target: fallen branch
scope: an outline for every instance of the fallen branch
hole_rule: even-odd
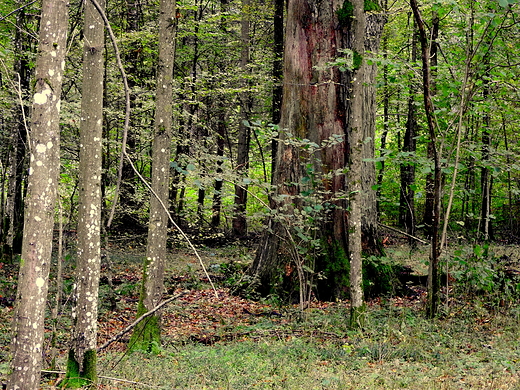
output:
[[[393,231],[420,242],[421,243],[425,244],[429,244],[430,243],[417,237],[409,234],[405,232],[395,228],[379,223],[380,226],[382,227]]]
[[[105,376],[99,375],[98,378],[107,380],[120,382],[132,384],[144,387],[153,388],[159,388],[156,386],[147,384],[140,382],[123,379]],[[67,371],[46,370],[42,370],[41,372],[43,373],[50,374],[65,375]],[[55,384],[55,388],[56,386],[58,384]]]
[[[159,310],[164,306],[172,301],[177,299],[187,294],[187,292],[182,292],[167,299],[162,302],[154,308],[147,312],[142,315],[129,325],[113,337],[107,341],[101,346],[97,348],[97,354],[105,349],[111,344],[121,339],[124,335],[130,331],[138,324],[143,320],[148,317],[152,315]]]

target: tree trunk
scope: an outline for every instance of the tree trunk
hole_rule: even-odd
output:
[[[427,316],[431,318],[435,317],[437,313],[440,299],[439,250],[439,238],[441,190],[441,172],[440,157],[436,143],[436,132],[434,120],[434,109],[432,100],[431,61],[430,47],[425,25],[416,0],[410,0],[410,4],[412,9],[419,33],[419,39],[421,47],[423,82],[423,90],[424,104],[428,126],[430,140],[429,145],[432,151],[434,167],[433,185],[433,201],[431,233],[431,249],[428,273],[428,289]]]
[[[221,175],[223,171],[222,167],[223,161],[225,143],[226,123],[225,124],[226,115],[225,111],[221,109],[219,112],[219,116],[217,126],[216,142],[217,150],[217,165],[216,172],[217,176]],[[217,228],[220,224],[222,201],[222,197],[223,179],[220,177],[216,177],[214,185],[214,190],[212,210],[211,225],[213,228]]]
[[[362,233],[361,229],[363,185],[362,186],[363,172],[364,127],[363,116],[364,86],[366,66],[364,39],[365,23],[364,0],[352,0],[353,12],[353,39],[352,44],[353,56],[360,58],[354,64],[352,83],[351,109],[349,139],[349,155],[348,188],[349,192],[348,203],[348,249],[350,264],[350,295],[351,305],[350,326],[356,328],[362,328],[364,323],[364,303],[362,281]]]
[[[247,185],[239,179],[247,177],[249,166],[250,127],[245,123],[249,118],[251,107],[250,95],[248,90],[240,94],[241,103],[240,104],[241,110],[238,134],[237,163],[238,182],[235,186],[235,199],[234,203],[235,207],[233,221],[233,235],[238,238],[247,236],[247,222],[246,218],[247,196]],[[249,47],[250,43],[250,22],[249,17],[250,11],[250,0],[242,0],[241,42],[242,47],[240,65],[245,80],[246,78],[247,69],[250,61],[250,51]],[[246,90],[249,83],[244,80],[244,87]]]
[[[147,252],[143,270],[143,284],[137,313],[138,317],[156,307],[161,301],[164,288],[164,268],[165,270],[169,201],[170,161],[173,111],[172,109],[173,91],[172,83],[175,46],[175,0],[160,0],[159,30],[159,60],[157,81],[155,124],[152,157],[152,187],[153,193],[150,200],[150,217],[148,231]],[[155,352],[160,343],[160,312],[157,312],[135,328],[130,341],[130,348]]]
[[[373,185],[376,181],[362,176],[362,155],[367,152],[361,144],[351,148],[357,153],[356,157],[350,157],[346,138],[353,128],[357,129],[357,137],[362,138],[374,131],[375,113],[362,114],[363,110],[369,111],[375,107],[373,98],[362,99],[364,94],[373,92],[372,69],[366,72],[368,78],[360,78],[359,104],[357,124],[350,123],[352,111],[352,82],[354,78],[351,71],[340,72],[339,67],[327,65],[341,55],[338,49],[353,49],[352,15],[348,16],[346,1],[321,2],[309,0],[288,3],[284,64],[284,82],[280,127],[280,135],[273,178],[277,190],[270,200],[274,215],[269,221],[254,262],[248,272],[253,279],[253,285],[261,293],[266,294],[289,287],[293,269],[299,270],[298,279],[300,291],[313,282],[313,271],[322,273],[327,278],[317,282],[317,292],[320,300],[347,297],[349,261],[347,242],[348,230],[347,226],[345,194],[352,194],[351,183],[359,185],[357,190],[360,194],[366,184]],[[376,211],[375,196],[364,199],[359,195],[353,222],[357,219],[357,233],[361,234],[361,209],[370,203]],[[379,40],[381,30],[371,25],[360,33],[362,52],[367,44],[363,37]],[[347,185],[344,172],[348,162],[356,160],[359,177]],[[279,285],[280,275],[284,275],[285,285]],[[361,235],[358,239],[359,255],[361,257]],[[354,65],[359,58],[359,52],[354,57]],[[302,270],[307,270],[302,280]],[[375,14],[373,21],[379,20]]]
[[[35,79],[30,135],[30,147],[31,159],[27,192],[21,264],[18,282],[17,301],[13,322],[12,359],[11,365],[12,371],[6,389],[34,389],[39,388],[44,329],[44,319],[48,286],[48,278],[51,259],[54,214],[60,166],[60,153],[59,120],[60,98],[64,66],[68,17],[68,2],[57,0],[43,0],[39,36],[39,53],[36,60]]]
[[[401,164],[400,169],[400,196],[399,223],[409,235],[415,236],[415,204],[414,199],[415,193],[413,186],[415,183],[415,162],[406,162]],[[416,151],[417,124],[415,98],[417,90],[414,77],[411,77],[409,83],[409,90],[406,129],[404,137],[402,150],[410,160],[414,158]],[[411,60],[413,64],[417,59],[417,36],[414,27],[413,29],[411,47]],[[416,241],[409,237],[409,244],[414,245]]]
[[[344,167],[346,163],[346,152],[344,140],[311,155],[302,148],[290,142],[306,139],[319,145],[324,140],[334,135],[340,138],[345,136],[346,122],[344,92],[338,67],[329,68],[326,64],[336,58],[342,43],[343,30],[337,28],[336,10],[341,6],[339,1],[327,2],[307,1],[288,1],[284,65],[284,80],[280,127],[280,133],[273,182],[277,187],[271,199],[271,208],[277,212],[269,221],[254,262],[249,271],[259,292],[265,295],[282,288],[278,282],[280,275],[286,275],[286,280],[294,277],[291,271],[301,259],[296,258],[298,250],[292,240],[295,230],[306,228],[293,216],[307,203],[312,203],[312,193],[318,188],[311,188],[311,174],[330,173],[330,179],[324,183],[334,196],[345,189],[345,178],[343,174],[334,175],[335,171]],[[338,208],[330,211],[326,228],[331,245],[337,245],[336,255],[343,258],[338,259],[338,279],[330,283],[338,282],[338,291],[344,285],[347,259],[345,207],[342,201],[338,201]],[[328,286],[327,298],[335,294],[336,286]],[[323,163],[315,164],[315,158]],[[312,170],[307,173],[307,164]],[[318,204],[324,199],[317,199]]]
[[[0,242],[4,243],[3,254],[10,257],[21,252],[21,248],[23,232],[24,198],[24,189],[27,179],[27,168],[28,162],[26,145],[27,125],[26,120],[29,116],[29,108],[21,105],[16,107],[12,126],[11,137],[8,141],[11,145],[9,156],[9,172],[6,208],[2,225],[2,234]],[[26,98],[30,91],[30,83],[32,72],[30,65],[29,53],[34,51],[34,42],[30,34],[25,33],[32,21],[26,13],[30,12],[23,8],[17,12],[15,39],[16,57],[14,69],[19,78],[19,92],[22,98]],[[21,7],[23,2],[18,2]]]
[[[284,40],[284,0],[274,0],[273,34],[273,53],[274,57],[272,74],[273,78],[272,107],[272,124],[278,125],[280,121],[283,95],[283,62]],[[271,177],[272,179],[276,168],[276,156],[278,143],[275,137],[272,142],[272,152]]]
[[[365,64],[363,79],[363,104],[362,108],[363,116],[362,182],[362,217],[361,222],[363,254],[367,256],[384,256],[384,249],[379,237],[377,204],[376,175],[376,168],[374,163],[375,155],[376,121],[377,104],[376,99],[376,86],[377,66],[374,64]],[[382,13],[367,13],[366,17],[364,43],[364,48],[374,55],[379,51],[380,44],[383,28],[386,22],[386,16]]]
[[[104,64],[104,21],[95,6],[89,0],[85,5],[82,98],[81,107],[79,181],[78,223],[77,231],[78,239],[78,254],[76,270],[76,305],[73,312],[74,327],[67,368],[66,386],[76,388],[97,382],[96,352],[97,342],[97,329],[98,295],[101,257],[100,248],[101,198],[102,148],[103,122]],[[100,7],[104,9],[104,0],[97,0]]]

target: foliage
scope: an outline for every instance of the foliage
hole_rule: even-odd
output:
[[[520,299],[520,273],[517,266],[510,256],[506,255],[499,257],[494,256],[490,251],[489,244],[476,245],[471,248],[466,247],[455,251],[454,256],[450,263],[451,267],[450,275],[455,279],[456,293],[468,297],[477,297],[482,303],[496,307],[505,307]]]

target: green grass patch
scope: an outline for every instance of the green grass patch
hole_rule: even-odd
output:
[[[519,385],[520,342],[516,328],[518,318],[514,316],[495,315],[484,320],[470,308],[460,308],[461,312],[433,322],[425,319],[418,308],[388,307],[368,307],[366,326],[361,332],[347,329],[346,309],[337,307],[310,310],[303,319],[266,327],[264,321],[252,329],[242,341],[220,342],[210,346],[189,342],[165,345],[161,356],[139,353],[123,356],[111,353],[100,358],[100,367],[105,367],[106,375],[154,385],[161,389],[283,389],[333,389],[452,389],[471,388],[516,389]],[[126,385],[119,388],[133,388]],[[469,311],[465,316],[461,311]]]

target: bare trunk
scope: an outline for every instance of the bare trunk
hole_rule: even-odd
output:
[[[240,94],[241,103],[240,104],[241,110],[238,136],[237,159],[237,170],[239,183],[235,187],[235,207],[233,221],[233,235],[238,238],[247,236],[247,222],[246,218],[247,196],[247,186],[244,182],[240,182],[240,178],[247,176],[249,168],[250,128],[245,122],[248,121],[251,107],[250,93],[246,91]],[[249,19],[250,9],[250,0],[242,0],[241,42],[242,45],[240,67],[244,75],[248,72],[247,68],[250,61],[250,51],[249,47],[250,43],[250,23]],[[248,82],[244,80],[244,87],[247,89]]]
[[[429,144],[432,152],[434,165],[433,187],[433,201],[431,233],[431,250],[428,274],[428,292],[427,313],[428,317],[432,318],[436,316],[438,309],[440,297],[439,258],[439,238],[441,190],[441,172],[440,157],[436,143],[436,134],[434,114],[434,110],[431,96],[432,92],[432,85],[430,69],[431,63],[430,47],[425,25],[416,0],[410,0],[411,6],[419,32],[419,37],[421,48],[423,83],[423,95],[430,140]]]
[[[411,162],[406,162],[401,164],[400,171],[400,177],[401,181],[400,190],[400,208],[399,219],[400,225],[404,227],[406,232],[411,236],[415,236],[415,203],[414,199],[415,193],[413,186],[415,183],[415,163]],[[416,116],[416,111],[415,96],[417,92],[414,78],[410,78],[407,116],[406,129],[403,141],[402,151],[412,159],[416,151],[417,121]],[[411,60],[413,64],[417,59],[417,38],[414,27],[411,45]],[[414,246],[415,240],[409,239],[409,244]]]
[[[175,25],[175,0],[161,0],[160,5],[159,30],[159,61],[157,79],[155,126],[152,154],[152,187],[153,193],[150,200],[150,215],[148,231],[147,251],[143,273],[143,283],[137,317],[149,311],[158,305],[161,301],[164,288],[164,272],[166,261],[166,253],[169,201],[170,161],[173,111],[172,110],[173,90],[172,81],[173,77]],[[160,343],[160,311],[145,322],[140,323],[134,330],[131,340],[130,348],[148,351],[153,351]]]
[[[97,343],[97,329],[98,295],[101,257],[100,252],[101,194],[103,116],[104,50],[104,23],[100,14],[90,1],[85,4],[85,16],[83,62],[83,75],[80,134],[79,192],[78,215],[78,254],[76,272],[76,305],[73,313],[75,321],[69,358],[66,383],[70,387],[79,387],[83,384],[97,383],[96,351]],[[98,0],[98,4],[104,9],[104,1]]]
[[[349,153],[348,191],[349,195],[348,202],[348,249],[350,264],[350,286],[351,314],[349,323],[351,327],[362,327],[364,322],[364,302],[362,282],[362,232],[361,228],[362,212],[362,198],[363,188],[362,181],[364,137],[363,130],[364,125],[363,120],[364,80],[366,69],[365,49],[364,45],[365,19],[364,0],[352,0],[353,10],[353,35],[352,48],[354,58],[359,57],[354,62],[355,67],[353,71],[350,124],[349,141]]]
[[[13,322],[13,328],[11,374],[6,389],[39,389],[44,329],[44,319],[48,287],[48,277],[51,260],[53,225],[60,164],[59,150],[60,146],[59,127],[60,98],[65,56],[68,15],[68,1],[43,0],[39,39],[39,54],[36,61],[35,80],[30,135],[30,150],[31,158],[26,203],[25,222],[22,249],[22,258],[18,282],[17,301]]]

